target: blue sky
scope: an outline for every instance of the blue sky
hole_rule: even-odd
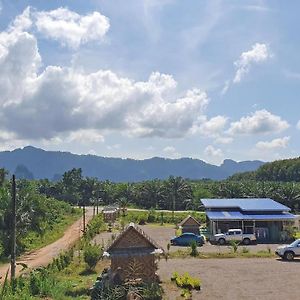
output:
[[[176,158],[181,157],[199,158],[219,165],[226,157],[238,160],[259,159],[267,161],[282,158],[298,156],[300,126],[299,103],[300,64],[299,59],[300,45],[298,36],[300,3],[294,1],[287,4],[280,1],[187,1],[159,0],[111,1],[105,0],[81,1],[0,1],[0,146],[1,150],[9,150],[29,144],[46,149],[141,159],[156,156]]]

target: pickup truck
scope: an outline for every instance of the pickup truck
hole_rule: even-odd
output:
[[[214,235],[214,241],[219,244],[222,245],[223,245],[229,242],[230,241],[237,241],[241,242],[245,245],[249,245],[252,242],[256,242],[256,238],[255,234],[244,234],[241,229],[229,229],[228,232]]]
[[[279,256],[283,259],[285,260],[289,260],[289,261],[294,259],[294,257],[299,256],[300,256],[300,239],[299,239],[297,240],[296,240],[292,243],[289,245],[280,246],[276,249],[275,254]]]

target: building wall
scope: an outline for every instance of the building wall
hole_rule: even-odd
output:
[[[122,281],[138,279],[140,278],[146,282],[151,282],[156,281],[156,272],[157,268],[155,262],[155,257],[151,254],[152,255],[138,256],[120,256],[112,257],[111,262],[111,269],[112,273],[119,272]]]
[[[266,242],[282,242],[286,237],[284,230],[282,221],[255,221],[255,223],[252,221],[215,221],[209,223],[209,229],[212,235],[219,233],[224,233],[231,229],[242,229],[244,233],[255,233],[257,238],[257,242],[265,243]]]
[[[193,233],[199,235],[200,233],[199,226],[183,226],[182,229],[182,233]]]

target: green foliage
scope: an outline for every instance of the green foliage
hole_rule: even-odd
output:
[[[229,242],[229,247],[233,253],[236,253],[238,249],[238,247],[240,243],[237,241],[232,240],[230,241]]]
[[[197,247],[197,242],[194,240],[193,240],[190,245],[190,255],[194,257],[198,256],[199,254]]]
[[[66,226],[73,222],[79,216],[77,210],[75,210],[67,203],[46,197],[38,192],[35,183],[24,180],[17,180],[17,214],[16,218],[17,234],[16,238],[17,246],[17,255],[27,250],[35,249],[55,240],[61,236]],[[0,189],[0,259],[9,255],[10,251],[11,204],[10,185],[7,181]]]
[[[103,218],[102,214],[98,214],[90,221],[86,228],[86,232],[84,234],[82,239],[82,243],[85,244],[89,243],[94,237],[102,231],[106,230],[106,225],[103,219]]]
[[[161,216],[158,212],[153,213],[144,211],[140,211],[136,210],[137,211],[128,211],[127,214],[124,219],[126,223],[128,223],[133,222],[138,224],[142,221],[146,221],[150,223],[156,223],[160,224],[161,222]],[[205,221],[205,213],[203,212],[190,212],[186,211],[188,212],[175,212],[174,216],[174,220],[173,222],[172,212],[164,212],[164,223],[174,224],[178,224],[180,222],[189,215],[192,215],[197,219],[204,223]],[[151,215],[150,219],[148,216]],[[148,221],[151,220],[152,222]]]
[[[84,260],[88,266],[89,270],[94,270],[95,267],[97,263],[101,257],[103,253],[103,250],[96,244],[94,245],[89,244],[85,246],[83,254],[84,258]]]
[[[187,272],[180,276],[177,272],[174,272],[172,275],[171,280],[174,281],[175,281],[176,285],[181,288],[191,290],[195,289],[196,290],[200,290],[201,288],[201,280],[198,278],[191,277],[189,273]]]
[[[142,297],[143,300],[162,300],[163,290],[158,283],[142,283],[140,284],[134,284],[119,285],[112,287],[97,287],[96,285],[91,294],[91,300],[126,300],[128,292],[134,292]]]
[[[248,253],[250,252],[248,248],[247,247],[243,247],[242,249],[242,253],[245,253],[243,254]]]

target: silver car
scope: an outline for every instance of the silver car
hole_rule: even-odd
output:
[[[282,259],[289,260],[289,261],[294,259],[294,257],[300,256],[300,239],[296,240],[292,243],[290,245],[286,245],[278,247],[275,252],[275,254],[281,257]]]

